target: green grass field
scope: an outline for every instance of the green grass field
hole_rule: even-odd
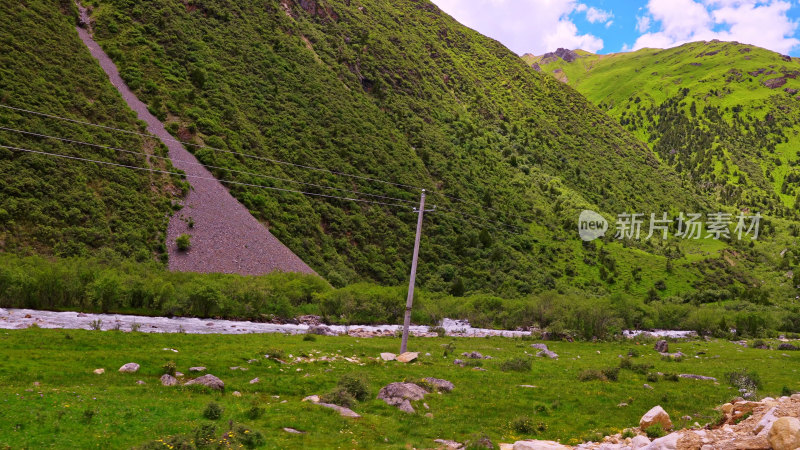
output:
[[[219,435],[235,422],[262,434],[267,448],[316,448],[433,447],[436,437],[461,441],[486,434],[495,444],[525,438],[557,439],[572,444],[637,425],[641,415],[657,403],[664,407],[678,426],[687,425],[685,415],[702,424],[718,417],[713,408],[739,394],[726,381],[726,373],[741,367],[756,371],[765,384],[758,395],[778,396],[785,389],[800,390],[800,352],[750,349],[723,340],[670,342],[670,351],[688,355],[680,362],[663,361],[650,342],[548,343],[561,359],[532,358],[532,371],[502,372],[501,362],[535,352],[529,340],[500,338],[419,338],[410,340],[410,350],[421,352],[419,361],[408,364],[378,361],[379,352],[398,351],[399,339],[316,336],[314,341],[306,341],[303,336],[265,335],[206,335],[127,333],[112,331],[30,329],[0,331],[0,448],[121,448],[138,446],[179,434],[193,435],[195,429],[213,422]],[[430,410],[415,402],[416,414],[407,414],[374,398],[380,388],[390,382],[417,379],[424,377],[444,378],[456,384],[453,393],[425,397]],[[347,419],[328,409],[301,401],[304,396],[329,392],[343,374],[363,374],[369,379],[369,398],[353,407],[363,418]],[[678,381],[647,381],[644,374],[621,369],[618,381],[578,381],[578,374],[584,370],[617,367],[632,348],[640,354],[631,363],[653,365],[649,372],[688,373],[717,377],[720,383],[685,379]],[[162,387],[159,381],[164,365],[171,360],[188,376],[190,366],[204,366],[227,384],[223,393],[180,387]],[[465,351],[477,351],[494,358],[482,361],[484,372],[454,365],[453,358]],[[509,423],[520,416],[530,417],[538,431],[521,435]],[[209,402],[216,402],[225,409],[220,419],[212,421],[202,415]],[[137,374],[119,374],[118,368],[129,361],[142,364]],[[294,362],[296,357],[338,357],[335,361]],[[288,365],[263,357],[281,353]],[[283,426],[307,432],[300,435],[285,433]],[[445,345],[452,343],[455,348],[445,357]],[[106,368],[106,374],[93,374],[96,368]],[[246,371],[229,369],[235,366],[247,367]],[[248,383],[257,376],[260,383]],[[261,416],[253,408],[263,408]]]

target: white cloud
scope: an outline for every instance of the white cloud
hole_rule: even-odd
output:
[[[646,47],[665,48],[693,41],[717,39],[729,41],[733,40],[759,46],[783,53],[788,53],[800,44],[800,40],[793,37],[798,25],[786,15],[792,3],[782,0],[649,0],[647,7],[647,15],[638,18],[637,28],[641,33],[647,30],[652,21],[661,23],[657,31],[642,34],[633,45],[634,50]]]
[[[581,34],[570,18],[572,13],[586,13],[589,21],[589,10],[594,9],[592,18],[607,12],[571,0],[432,0],[437,6],[463,24],[499,41],[518,54],[529,52],[539,54],[554,50],[559,47],[574,49],[580,48],[594,53],[603,48],[603,40],[591,34]],[[614,16],[610,13],[602,23]]]
[[[589,7],[586,11],[586,19],[591,23],[603,23],[607,21],[613,17],[613,14],[611,12],[595,8],[596,7]]]
[[[640,33],[644,33],[649,29],[651,20],[649,16],[637,16],[637,29]]]

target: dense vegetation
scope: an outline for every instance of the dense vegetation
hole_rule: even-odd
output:
[[[400,339],[308,336],[258,335],[200,335],[105,331],[25,329],[1,331],[0,376],[0,447],[20,448],[130,448],[134,446],[188,448],[233,430],[230,440],[265,448],[435,448],[434,439],[451,439],[461,442],[488,437],[495,445],[520,439],[558,439],[572,445],[637,426],[640,417],[654,405],[662,405],[677,427],[715,422],[721,417],[714,408],[740,394],[732,376],[763,381],[755,395],[775,397],[800,390],[796,372],[800,351],[749,349],[726,341],[670,342],[670,350],[688,355],[681,360],[666,360],[653,350],[653,342],[574,343],[546,342],[560,359],[534,358],[530,340],[499,338],[411,338],[410,348],[421,353],[419,361],[410,364],[376,361],[380,352],[397,352]],[[391,382],[420,380],[426,376],[450,380],[456,388],[450,393],[425,397],[430,410],[415,402],[416,414],[408,414],[375,398],[380,388]],[[334,411],[302,401],[305,396],[333,391],[355,377],[366,381],[366,394],[352,408],[363,417],[357,420],[341,417]],[[193,378],[187,368],[200,365],[226,382],[223,394],[189,386],[163,387],[159,381],[161,374],[175,369]],[[462,353],[475,351],[494,358],[489,360],[470,360],[482,364],[483,372],[452,364]],[[117,368],[132,361],[142,365],[137,374],[118,373]],[[680,372],[715,377],[719,382],[676,378]],[[291,427],[306,434],[290,434],[282,428]],[[105,367],[102,376],[91,372]],[[600,376],[588,381],[588,373]]]
[[[714,41],[691,43],[667,50],[645,49],[635,52],[602,56],[580,51],[576,52],[578,58],[569,63],[552,55],[546,58],[526,55],[525,61],[539,65],[543,72],[552,73],[572,85],[649,145],[664,162],[722,203],[738,208],[747,208],[772,215],[798,219],[800,212],[800,161],[798,127],[800,116],[800,60],[746,44]]]
[[[160,254],[165,258],[164,240],[171,199],[181,192],[166,176],[26,153],[0,148],[0,250],[25,254],[88,255],[101,250],[148,262]],[[0,5],[0,47],[0,104],[44,111],[77,120],[107,123],[131,130],[143,130],[103,72],[89,54],[74,31],[70,2],[42,1],[23,2],[3,1]],[[117,147],[139,152],[163,155],[165,150],[134,135],[117,134],[84,126],[0,108],[0,127],[15,129]],[[0,130],[0,145],[17,147],[142,167],[167,168],[164,162],[155,160],[147,167],[144,157]]]
[[[418,280],[428,289],[456,294],[478,291],[513,296],[574,283],[558,281],[565,267],[580,264],[584,257],[575,253],[574,222],[583,206],[609,212],[631,208],[697,207],[706,203],[643,146],[575,92],[530,69],[501,45],[460,25],[428,2],[303,2],[209,1],[182,3],[159,0],[142,2],[94,1],[94,35],[117,64],[129,85],[165,120],[176,136],[222,149],[333,169],[409,185],[434,188],[428,202],[440,208],[426,217]],[[337,287],[360,279],[395,285],[406,280],[415,216],[407,209],[308,198],[242,186],[232,192],[288,246]],[[204,162],[232,169],[215,171],[222,178],[335,194],[341,193],[234,172],[240,170],[417,201],[417,191],[200,149],[195,153]],[[489,219],[520,227],[516,232]],[[436,193],[466,199],[461,203]]]
[[[406,287],[383,287],[365,283],[335,289],[316,276],[277,273],[259,277],[218,274],[169,273],[155,264],[135,264],[125,260],[72,258],[64,260],[49,260],[39,257],[22,258],[0,253],[0,308],[23,308],[179,316],[212,317],[282,322],[304,314],[319,314],[327,323],[350,324],[383,324],[402,323]],[[614,339],[626,328],[680,328],[718,337],[774,336],[779,332],[800,332],[800,307],[773,302],[758,289],[734,288],[730,291],[707,291],[642,302],[620,293],[590,298],[548,292],[506,299],[482,293],[461,297],[417,289],[412,318],[414,323],[436,326],[442,318],[468,319],[473,326],[493,328],[535,327],[549,330],[553,335],[578,339]]]

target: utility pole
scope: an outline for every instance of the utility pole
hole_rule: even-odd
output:
[[[423,212],[430,212],[435,210],[435,205],[432,210],[424,211],[425,204],[426,190],[422,189],[419,208],[414,210],[418,213],[415,241],[407,299],[404,320],[401,348],[400,352],[404,354],[407,350],[407,345],[413,300],[418,256],[422,229],[423,217]]]

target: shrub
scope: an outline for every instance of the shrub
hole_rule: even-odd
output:
[[[100,319],[96,319],[90,322],[90,328],[93,330],[98,331],[102,330],[102,320]]]
[[[429,328],[429,332],[431,332],[436,333],[438,337],[445,337],[446,335],[446,331],[443,327],[439,326],[435,327],[431,327]]]
[[[247,412],[246,415],[249,419],[254,420],[256,420],[260,418],[263,414],[265,410],[257,405],[253,405]]]
[[[213,424],[204,424],[194,430],[194,436],[195,442],[199,448],[204,448],[211,445],[215,443],[216,439],[216,426]]]
[[[650,439],[654,439],[662,437],[665,435],[665,431],[660,423],[658,423],[650,426],[643,430]]]
[[[678,374],[672,373],[665,373],[664,375],[664,379],[668,381],[671,381],[676,382],[680,381]]]
[[[625,428],[621,434],[621,438],[623,439],[627,439],[632,438],[636,436],[636,434],[633,429],[629,428]]]
[[[190,248],[191,242],[191,236],[187,234],[181,234],[176,240],[176,244],[179,251],[186,251]]]
[[[305,334],[303,337],[303,341],[312,342],[316,341],[316,336],[313,334]]]
[[[530,371],[532,367],[532,361],[528,358],[520,357],[504,361],[500,365],[500,369],[505,372],[509,371],[513,371],[522,372]]]
[[[758,389],[762,387],[762,383],[760,377],[756,372],[745,369],[738,369],[727,374],[728,379],[730,384],[738,389],[743,389],[755,395]]]
[[[514,419],[510,422],[510,427],[515,431],[521,434],[535,434],[535,424],[533,420],[529,417],[525,416],[521,416]]]
[[[338,387],[343,389],[349,393],[354,398],[358,401],[365,401],[369,395],[367,378],[363,375],[345,374],[338,380]]]
[[[243,426],[237,425],[235,428],[235,440],[250,449],[260,447],[264,445],[266,441],[263,435],[260,431],[256,431],[250,430]]]
[[[656,382],[660,381],[661,377],[656,373],[651,372],[646,375],[646,381],[651,382]]]
[[[619,368],[617,367],[612,368],[601,369],[603,374],[609,381],[616,381],[618,380]]]
[[[607,378],[603,372],[604,371],[593,369],[585,369],[579,373],[578,378],[581,381],[593,381],[591,380],[607,381]]]
[[[321,396],[320,401],[324,403],[330,403],[349,408],[352,408],[355,404],[356,401],[352,394],[345,389],[346,388],[338,387],[332,391],[328,393]]]
[[[222,416],[224,409],[218,404],[214,402],[210,402],[207,406],[203,412],[203,417],[204,417],[210,420],[218,420]]]
[[[174,377],[177,370],[175,362],[171,361],[170,361],[165,364],[162,367],[164,373],[169,375]]]

